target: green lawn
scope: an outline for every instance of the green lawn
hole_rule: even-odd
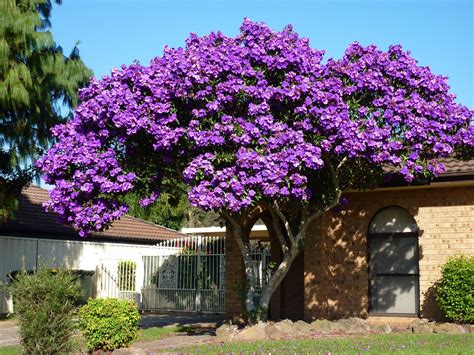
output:
[[[424,334],[389,334],[385,335],[376,335],[361,337],[344,337],[313,339],[248,342],[229,342],[212,345],[205,345],[189,347],[180,349],[161,350],[157,353],[172,353],[227,354],[327,354],[398,354],[474,354],[474,335]],[[140,330],[137,341],[143,342],[156,340],[179,333],[193,331],[187,328],[177,327],[167,327],[163,328],[152,328]],[[21,348],[17,346],[0,347],[0,355],[12,355],[21,354]]]
[[[179,326],[168,326],[166,327],[155,327],[144,329],[139,330],[138,336],[136,341],[144,342],[158,340],[167,337],[177,335],[180,333],[191,333],[195,330],[187,327]]]
[[[19,345],[16,345],[12,346],[0,347],[0,355],[14,355],[21,354],[22,352],[21,348]]]
[[[377,335],[362,337],[345,337],[318,339],[290,340],[250,342],[245,343],[229,342],[216,345],[197,346],[186,348],[168,350],[173,353],[177,352],[207,354],[271,354],[342,354],[395,354],[399,353],[408,354],[474,354],[474,335],[423,334],[390,334],[386,335]]]
[[[169,326],[167,327],[155,327],[144,329],[139,330],[136,342],[137,341],[144,342],[158,340],[170,336],[176,335],[180,333],[191,333],[195,330],[190,328],[179,326]],[[21,347],[18,345],[12,346],[0,347],[0,355],[14,355],[21,354]],[[76,346],[75,348],[82,351],[87,351],[85,341],[81,335],[76,336]]]

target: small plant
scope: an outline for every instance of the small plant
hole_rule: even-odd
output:
[[[90,299],[87,304],[80,309],[79,314],[79,326],[83,333],[89,350],[104,350],[108,351],[128,346],[137,338],[138,324],[140,317],[137,310],[137,306],[133,301],[114,299]]]
[[[250,312],[246,312],[247,317],[249,322],[249,324],[255,324],[261,321],[265,321],[267,317],[268,312],[268,308],[258,305],[254,310]]]
[[[75,329],[72,319],[76,302],[80,295],[80,290],[76,277],[71,272],[61,269],[49,269],[42,267],[35,272],[28,273],[25,269],[15,275],[11,289],[14,299],[14,309],[19,318],[21,343],[25,354],[48,354],[67,353],[73,350],[72,336]]]
[[[448,319],[463,323],[474,323],[474,256],[467,257],[461,256],[449,259],[447,263],[443,265],[441,270],[442,276],[437,290],[436,299],[441,310]]]

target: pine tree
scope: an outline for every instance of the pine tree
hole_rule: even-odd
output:
[[[87,84],[92,73],[81,60],[76,45],[69,56],[65,56],[61,47],[54,42],[52,34],[49,30],[51,26],[50,17],[52,6],[52,0],[0,0],[1,17],[0,22],[0,211],[5,218],[11,209],[14,197],[33,177],[35,171],[30,167],[35,160],[39,150],[47,148],[51,141],[50,128],[66,119],[63,114],[78,104],[77,90]],[[59,4],[60,0],[54,1]]]

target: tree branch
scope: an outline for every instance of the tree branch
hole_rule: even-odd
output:
[[[336,169],[336,173],[338,173],[342,167],[347,161],[347,157],[344,157],[340,162],[337,167]]]
[[[291,229],[288,221],[284,214],[282,212],[279,206],[277,201],[274,201],[270,206],[270,211],[273,215],[274,214],[282,221],[286,231],[291,244],[295,244],[295,238]]]
[[[334,167],[327,156],[324,160],[329,170],[334,187],[335,196],[329,205],[325,206],[323,210],[317,211],[310,215],[307,219],[303,220],[302,216],[302,225],[296,239],[300,240],[306,233],[307,228],[314,222],[314,220],[326,212],[332,209],[338,205],[342,192],[340,188],[338,174],[340,168],[344,165],[347,160],[347,157],[344,157],[338,165],[336,169]]]
[[[282,231],[279,218],[273,209],[274,208],[270,208],[270,211],[272,222],[273,227],[276,233],[277,238],[281,246],[282,251],[285,256],[288,253],[289,249]]]

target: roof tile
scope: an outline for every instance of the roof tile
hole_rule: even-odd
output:
[[[77,231],[70,227],[57,222],[57,215],[51,212],[46,212],[41,204],[49,199],[48,191],[37,186],[31,186],[24,190],[20,198],[18,210],[14,214],[14,218],[1,225],[0,230],[2,230],[31,235],[47,235],[53,238],[58,237],[70,237],[79,238]],[[92,233],[91,236],[95,239],[110,239],[127,241],[154,242],[162,240],[186,236],[186,235],[177,231],[126,215],[113,223],[109,229],[99,233]]]

